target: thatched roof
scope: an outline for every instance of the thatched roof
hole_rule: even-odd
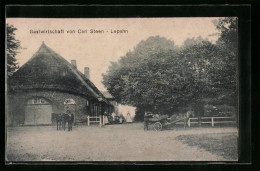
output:
[[[48,47],[43,42],[38,51],[32,56],[30,60],[26,63],[13,74],[13,76],[8,79],[8,89],[10,90],[23,89],[21,90],[40,89],[46,89],[66,91],[84,95],[90,97],[88,96],[95,98],[102,97],[103,101],[108,102],[103,95],[92,82],[88,79],[75,67],[61,56]]]
[[[109,92],[105,91],[101,91],[105,98],[110,100],[114,100],[115,99]]]

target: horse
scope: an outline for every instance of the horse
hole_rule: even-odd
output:
[[[57,130],[61,130],[61,128],[64,128],[64,115],[66,114],[62,113],[52,113],[53,118],[55,118],[57,126]]]
[[[184,128],[185,130],[188,124],[189,119],[192,115],[192,114],[189,110],[187,113],[173,114],[169,119],[170,122],[176,121],[174,122],[179,121],[183,122],[184,126]]]

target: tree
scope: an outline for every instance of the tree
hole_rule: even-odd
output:
[[[177,52],[172,49],[159,50],[155,53],[151,53],[136,61],[135,62],[136,57],[133,52],[126,53],[126,57],[122,57],[118,63],[112,63],[112,64],[107,75],[103,75],[105,85],[110,93],[116,97],[122,103],[129,104],[137,107],[137,113],[135,119],[138,120],[142,119],[144,111],[161,112],[159,113],[171,114],[174,112],[183,112],[183,109],[192,104],[196,104],[208,94],[209,88],[207,85],[208,80],[206,76],[207,72],[206,69],[210,60],[213,59],[217,48],[209,42],[203,42],[199,44],[187,47],[182,50]]]
[[[217,22],[215,22],[215,27],[219,30],[220,34],[220,36],[217,42],[217,44],[225,53],[224,58],[225,56],[225,61],[227,68],[225,68],[225,75],[229,75],[226,80],[220,80],[225,83],[225,87],[228,86],[228,87],[231,91],[228,92],[231,94],[222,96],[221,101],[225,102],[235,107],[236,113],[235,111],[236,115],[238,113],[237,108],[237,96],[238,70],[238,31],[237,29],[238,25],[238,21],[236,17],[227,17],[223,18],[219,18]],[[219,64],[220,67],[223,64]]]
[[[185,88],[189,90],[190,96],[186,95],[190,102],[190,103],[187,102],[185,103],[190,104],[197,115],[204,115],[204,108],[205,104],[210,103],[222,103],[234,105],[235,99],[234,95],[236,87],[236,68],[230,67],[230,65],[233,66],[231,62],[235,61],[235,58],[230,57],[226,50],[221,48],[222,46],[215,45],[207,41],[203,41],[202,43],[185,48],[182,50],[181,55],[187,62],[185,64],[187,74],[192,75],[187,80],[188,87]],[[220,97],[225,97],[226,100],[220,99]]]
[[[228,49],[232,51],[230,52],[236,53],[236,52],[238,48],[238,43],[237,22],[237,18],[235,17],[226,17],[224,18],[220,18],[216,21],[212,23],[214,23],[217,30],[219,30],[220,34],[220,36],[217,42],[218,45],[222,45],[223,46],[222,48],[226,47]]]
[[[6,47],[7,65],[7,76],[8,78],[13,75],[13,74],[19,67],[16,57],[16,55],[20,52],[17,50],[21,49],[20,41],[15,39],[15,34],[14,32],[18,29],[13,26],[14,25],[8,25],[8,24],[6,25],[7,29],[7,38],[6,43],[7,43]]]
[[[215,70],[212,70],[212,75],[217,75],[214,73],[221,72],[222,72],[222,76],[216,77],[215,78],[215,79],[224,84],[220,85],[226,90],[229,90],[229,95],[222,96],[221,101],[234,106],[238,104],[236,104],[237,91],[238,69],[238,43],[237,22],[237,18],[235,17],[227,17],[223,18],[219,18],[218,20],[214,20],[213,23],[218,31],[220,32],[220,34],[219,38],[216,43],[219,48],[222,52],[222,60],[217,63],[216,62]]]
[[[184,41],[183,46],[183,48],[196,45],[201,44],[202,44],[203,41],[208,41],[208,39],[202,39],[202,37],[200,36],[196,37],[198,38],[191,37],[193,38],[188,38]]]
[[[188,61],[189,65],[187,65],[187,72],[191,73],[194,81],[195,82],[188,84],[193,86],[189,88],[194,96],[189,99],[197,103],[193,107],[195,113],[203,115],[204,111],[204,106],[206,103],[218,105],[222,104],[226,104],[232,106],[236,106],[237,98],[237,31],[237,22],[236,18],[226,17],[228,18],[220,18],[215,24],[216,28],[220,31],[220,36],[216,44],[211,44],[210,42],[204,41],[195,43],[189,46],[184,46],[182,51],[183,57]]]
[[[166,79],[168,70],[164,68],[170,66],[164,61],[166,60],[165,55],[168,55],[172,53],[163,53],[169,51],[175,52],[176,50],[173,42],[163,37],[156,36],[154,37],[150,37],[146,40],[141,42],[135,47],[133,51],[130,51],[117,62],[113,62],[109,68],[109,71],[105,74],[103,74],[103,82],[106,87],[111,94],[121,103],[135,106],[139,108],[150,110],[154,110],[154,106],[162,106],[161,102],[164,97],[165,93],[163,90],[169,84]]]
[[[114,97],[122,103],[135,106],[137,107],[135,120],[142,120],[145,111],[159,112],[163,114],[171,114],[174,112],[185,112],[186,109],[191,108],[199,116],[204,115],[204,108],[205,104],[217,102],[227,104],[234,105],[236,101],[236,60],[235,51],[229,49],[224,45],[228,43],[230,47],[236,44],[233,40],[228,41],[228,30],[224,30],[226,33],[220,34],[220,38],[215,45],[199,37],[195,39],[186,39],[184,46],[177,50],[173,43],[164,38],[158,37],[151,37],[146,40],[139,43],[133,51],[130,51],[117,62],[112,63],[107,73],[103,75],[103,83]],[[218,22],[223,25],[223,22]]]

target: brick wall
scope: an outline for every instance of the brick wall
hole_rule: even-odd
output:
[[[16,92],[13,94],[9,94],[7,100],[7,121],[7,125],[22,125],[24,124],[25,116],[25,108],[27,100],[32,98],[35,97],[42,97],[47,99],[51,101],[53,110],[54,114],[55,113],[65,112],[64,105],[64,101],[67,99],[73,99],[76,103],[76,109],[75,122],[86,122],[86,118],[88,113],[86,110],[87,99],[88,100],[90,105],[94,99],[88,98],[84,96],[72,94],[64,92],[56,91],[43,90],[39,90],[37,91],[22,91]]]

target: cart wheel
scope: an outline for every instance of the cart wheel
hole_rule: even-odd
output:
[[[162,129],[162,124],[160,122],[156,122],[156,124],[155,122],[153,126],[156,131],[161,131]]]

